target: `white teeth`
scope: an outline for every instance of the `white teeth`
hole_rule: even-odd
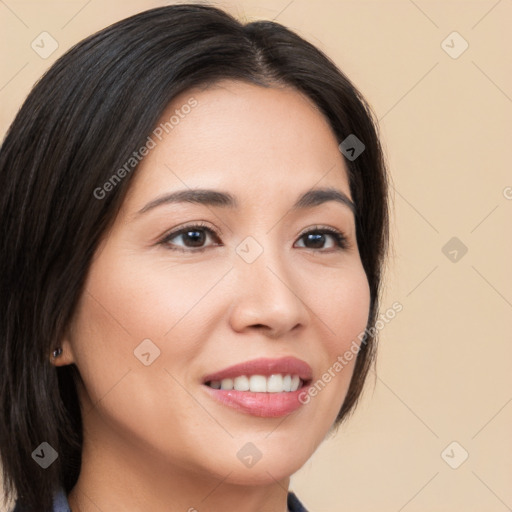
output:
[[[234,389],[238,391],[248,391],[250,388],[249,380],[247,376],[241,376],[234,379]]]
[[[303,384],[298,375],[291,375],[273,374],[267,377],[260,375],[253,375],[249,377],[244,375],[237,377],[233,379],[229,378],[209,382],[209,386],[215,389],[245,391],[264,393],[277,393],[295,391]]]
[[[232,390],[233,388],[233,380],[228,378],[229,379],[222,379],[221,384],[221,389],[226,390]]]
[[[267,392],[267,379],[265,376],[257,375],[253,375],[249,378],[250,390],[252,392]]]
[[[279,374],[275,375],[271,375],[267,380],[267,392],[283,392],[284,389],[283,384],[283,376]]]

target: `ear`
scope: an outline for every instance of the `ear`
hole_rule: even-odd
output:
[[[74,363],[75,359],[72,347],[69,336],[65,336],[60,343],[56,346],[52,348],[50,355],[50,363],[57,367],[69,365]],[[54,351],[59,348],[61,349],[61,353],[55,356]]]

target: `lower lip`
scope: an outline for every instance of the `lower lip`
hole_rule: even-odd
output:
[[[305,396],[307,393],[308,386],[304,386],[293,392],[271,393],[241,392],[243,391],[214,389],[204,384],[203,386],[212,398],[226,405],[242,412],[261,417],[268,417],[268,418],[285,416],[300,408],[304,404],[299,401],[299,396]]]

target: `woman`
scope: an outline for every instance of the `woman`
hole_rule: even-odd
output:
[[[2,232],[0,445],[6,493],[17,498],[16,511],[164,510],[213,511],[300,511],[306,509],[288,488],[291,475],[305,463],[330,431],[340,425],[358,401],[375,349],[375,323],[388,231],[386,172],[371,109],[352,84],[322,52],[279,24],[265,21],[243,24],[215,7],[183,4],[149,10],[115,24],[82,41],[61,57],[35,86],[9,129],[0,153],[0,208]]]

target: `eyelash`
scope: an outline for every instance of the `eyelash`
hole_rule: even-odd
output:
[[[173,248],[169,242],[174,238],[187,233],[190,231],[205,231],[219,239],[220,235],[217,230],[214,229],[202,222],[198,222],[193,224],[185,226],[164,236],[164,237],[159,243],[173,250],[192,253],[202,252],[209,247],[188,248],[174,247]],[[333,228],[322,226],[313,226],[313,227],[304,232],[299,236],[299,240],[311,233],[320,234],[327,234],[332,236],[335,242],[337,247],[330,250],[310,248],[309,250],[316,252],[325,252],[329,253],[335,251],[346,249],[349,247],[348,241],[344,233]]]

